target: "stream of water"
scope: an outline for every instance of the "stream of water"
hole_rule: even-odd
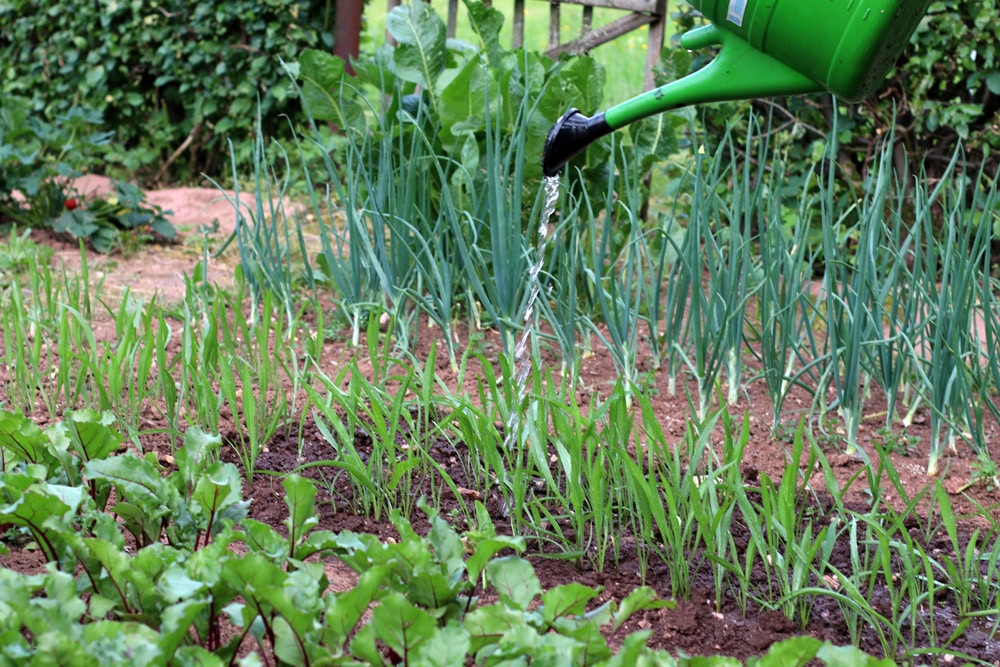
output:
[[[504,449],[509,452],[516,448],[523,437],[524,421],[522,417],[529,409],[531,403],[527,400],[528,378],[531,367],[531,355],[528,351],[530,342],[536,334],[535,306],[541,291],[540,275],[544,262],[547,247],[551,240],[549,224],[558,200],[560,179],[557,175],[545,178],[543,184],[545,197],[538,232],[538,238],[528,273],[528,296],[523,315],[523,329],[515,345],[512,369],[515,386],[515,402],[509,414],[505,432]],[[510,508],[504,507],[504,515],[508,514]]]

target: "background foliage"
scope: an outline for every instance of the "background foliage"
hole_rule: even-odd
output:
[[[26,0],[0,1],[0,96],[18,95],[30,98],[34,112],[50,122],[77,104],[102,113],[108,126],[115,129],[119,151],[110,156],[129,171],[161,165],[177,150],[178,177],[193,177],[202,171],[218,173],[228,163],[226,141],[231,138],[236,145],[249,145],[259,112],[266,132],[277,135],[285,122],[280,114],[294,110],[279,59],[292,60],[306,46],[329,48],[332,44],[333,3],[296,0],[230,0],[208,3],[185,0],[112,0],[105,2],[65,0],[40,6]]]
[[[988,176],[995,177],[1000,156],[1000,68],[1000,23],[996,22],[997,0],[944,0],[933,3],[896,67],[890,74],[885,85],[874,95],[860,104],[836,104],[829,94],[750,102],[707,105],[700,108],[707,134],[716,134],[735,118],[746,119],[746,109],[750,104],[772,111],[776,127],[784,129],[776,137],[786,145],[790,174],[804,173],[813,162],[819,148],[836,129],[841,165],[854,173],[871,168],[878,144],[894,125],[895,168],[923,163],[931,176],[939,176],[946,168],[959,141],[964,145],[972,171],[983,165]],[[684,4],[674,17],[678,35],[700,22],[696,11]],[[694,65],[698,66],[710,56],[697,54]]]

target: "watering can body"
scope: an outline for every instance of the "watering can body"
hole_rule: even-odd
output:
[[[926,11],[930,0],[690,0],[692,4],[715,25],[743,39],[754,49],[769,55],[802,74],[845,101],[858,103],[877,88],[893,65]]]
[[[928,8],[931,0],[688,0],[712,23],[682,35],[681,46],[693,50],[719,44],[719,54],[705,67],[685,77],[632,98],[590,118],[571,108],[551,129],[542,155],[543,172],[550,177],[594,140],[639,119],[668,110],[698,103],[811,93],[826,90],[849,102],[858,102],[874,92],[894,64]]]

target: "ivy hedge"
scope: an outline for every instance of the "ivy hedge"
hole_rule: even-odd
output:
[[[265,134],[279,134],[285,122],[282,113],[297,114],[297,101],[288,95],[289,85],[280,60],[293,61],[303,47],[332,48],[333,0],[222,0],[210,3],[187,0],[63,0],[40,4],[31,0],[0,0],[0,98],[15,95],[30,99],[34,112],[52,122],[77,105],[102,113],[107,127],[115,130],[117,151],[109,157],[130,172],[155,170],[170,162],[180,178],[221,171],[229,161],[227,139],[249,147],[259,112]]]

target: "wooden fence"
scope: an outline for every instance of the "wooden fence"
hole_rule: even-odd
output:
[[[667,0],[564,0],[553,2],[549,0],[533,0],[549,3],[549,23],[547,55],[554,58],[565,52],[575,54],[583,53],[635,30],[648,26],[647,57],[644,84],[647,89],[653,86],[652,73],[663,47],[667,5]],[[560,24],[565,5],[578,6],[582,13],[581,30],[579,35],[567,42],[560,42]],[[524,9],[527,0],[514,0],[512,47],[517,49],[523,45],[524,31]],[[604,8],[622,11],[622,16],[601,26],[594,26],[594,8]],[[447,23],[447,36],[454,36],[460,0],[449,0]],[[400,0],[387,0],[389,9],[400,4]],[[565,12],[576,9],[565,8]]]

